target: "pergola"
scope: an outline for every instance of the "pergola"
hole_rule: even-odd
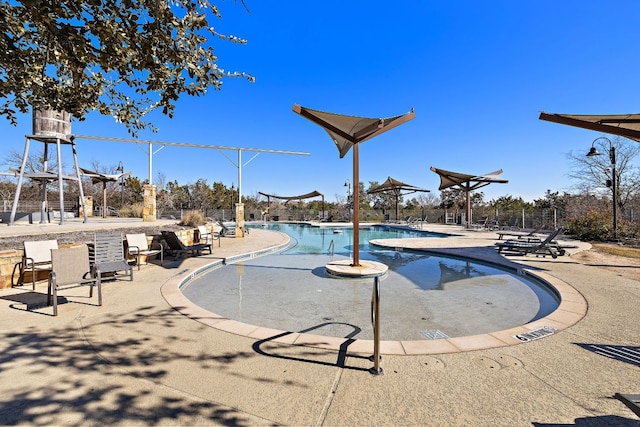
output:
[[[271,198],[282,200],[290,201],[295,200],[301,200],[321,196],[322,198],[322,211],[325,212],[325,202],[324,195],[317,191],[312,191],[312,192],[297,196],[283,196],[273,195],[261,192],[257,193],[266,197],[267,197],[268,209],[270,208],[270,202]]]
[[[541,112],[538,119],[601,132],[625,137],[640,142],[640,114],[593,115],[585,115],[563,114]]]
[[[407,184],[403,182],[397,180],[389,176],[386,181],[379,185],[367,191],[368,194],[372,194],[391,191],[395,196],[395,206],[396,220],[398,219],[399,211],[398,209],[399,199],[401,196],[410,194],[418,192],[428,192],[431,190],[424,189]]]
[[[369,118],[337,114],[310,109],[294,104],[293,111],[323,128],[330,137],[338,149],[341,158],[343,158],[353,146],[353,183],[355,190],[353,194],[353,245],[354,249],[352,267],[360,267],[359,250],[359,144],[379,135],[414,118],[415,114],[412,110],[407,113],[386,118]]]
[[[103,191],[103,200],[102,217],[106,219],[107,213],[107,193],[106,189],[109,182],[117,182],[119,179],[127,177],[131,174],[129,172],[118,174],[103,174],[98,172],[92,171],[83,168],[79,168],[81,169],[83,175],[91,178],[93,184],[102,183]]]
[[[470,193],[475,190],[493,183],[508,183],[508,180],[498,177],[503,172],[502,169],[483,175],[473,175],[449,171],[432,167],[431,170],[439,175],[441,180],[439,190],[442,190],[454,187],[466,192],[466,216],[467,226],[470,226],[471,216],[471,202]]]

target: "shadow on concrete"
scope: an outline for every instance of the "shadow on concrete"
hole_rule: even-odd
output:
[[[639,421],[614,415],[606,415],[604,416],[599,416],[579,418],[575,419],[575,422],[571,424],[563,423],[544,423],[532,422],[532,426],[537,427],[637,427]]]
[[[185,334],[175,322],[183,317],[173,309],[159,309],[149,306],[142,306],[125,313],[113,313],[109,319],[83,327],[82,316],[74,320],[75,328],[67,322],[47,328],[30,327],[18,332],[0,332],[0,371],[3,383],[3,392],[0,398],[0,418],[2,425],[26,424],[31,425],[139,425],[187,425],[197,423],[216,425],[244,426],[255,425],[257,418],[207,399],[181,392],[171,387],[170,371],[166,366],[176,361],[192,366],[188,369],[200,375],[222,370],[235,360],[256,356],[251,351],[226,354],[194,349],[199,338],[193,334]],[[152,325],[163,333],[150,335],[144,331]],[[177,341],[182,341],[180,346],[171,345]],[[262,424],[269,424],[269,420],[262,420]]]
[[[366,356],[356,355],[347,355],[348,347],[355,341],[355,337],[361,332],[361,328],[357,326],[346,323],[338,322],[325,322],[297,332],[299,333],[307,333],[326,326],[333,325],[342,325],[352,327],[353,331],[345,336],[345,340],[340,346],[337,356],[336,362],[332,363],[310,358],[280,354],[263,349],[267,344],[272,343],[279,344],[275,340],[292,334],[295,332],[284,332],[265,339],[256,341],[252,346],[253,350],[257,353],[264,356],[295,361],[320,365],[337,367],[345,369],[369,372],[368,368],[349,366],[346,363],[347,356],[355,358],[366,359],[370,358]],[[308,351],[308,355],[318,355],[318,349]],[[328,350],[323,354],[333,354],[336,352]]]
[[[604,344],[573,343],[576,345],[584,349],[609,358],[640,367],[640,346],[627,346]]]

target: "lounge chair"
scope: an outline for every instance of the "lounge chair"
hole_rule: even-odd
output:
[[[468,228],[474,230],[482,230],[486,229],[489,223],[489,217],[484,217],[475,223],[470,223],[468,224]]]
[[[509,220],[508,224],[504,225],[499,228],[502,230],[518,230],[518,216],[512,216]]]
[[[518,239],[525,238],[535,238],[539,232],[541,228],[542,227],[538,227],[533,230],[529,232],[524,232],[508,231],[502,230],[497,232],[498,234],[498,239],[501,240],[505,237],[503,236],[508,236],[517,237]]]
[[[198,256],[200,255],[204,249],[208,249],[209,253],[212,254],[212,243],[200,243],[188,246],[183,244],[174,231],[162,231],[161,233],[163,238],[167,245],[166,248],[167,251],[174,254],[176,259],[185,254],[190,254]]]
[[[133,268],[127,261],[124,253],[123,236],[121,232],[101,232],[94,235],[93,259],[95,268],[100,270],[103,276],[107,273],[114,273],[116,277],[128,275],[133,282]]]
[[[57,249],[51,249],[51,271],[49,275],[47,301],[48,306],[53,305],[53,315],[57,317],[57,300],[58,290],[73,288],[83,286],[90,286],[89,297],[93,297],[93,286],[97,287],[98,301],[98,305],[102,306],[101,273],[98,267],[91,270],[88,249],[86,245],[81,246]]]
[[[221,228],[220,235],[223,236],[235,236],[235,228],[231,228],[226,226],[221,220],[218,220],[218,223]]]
[[[617,393],[613,396],[615,397],[626,405],[635,414],[640,417],[640,394],[623,394]]]
[[[562,230],[560,227],[548,235],[544,240],[536,241],[529,241],[522,239],[513,239],[502,242],[498,242],[495,244],[498,248],[498,252],[501,253],[505,251],[518,253],[523,255],[530,254],[542,255],[543,256],[550,255],[554,258],[564,255],[566,253],[564,248],[560,247],[554,240]]]
[[[23,255],[20,265],[20,276],[17,283],[23,284],[24,278],[24,274],[26,270],[31,270],[32,276],[32,286],[35,291],[35,284],[36,272],[43,271],[51,271],[51,249],[58,249],[58,245],[57,240],[45,240],[43,241],[25,241]]]
[[[127,250],[129,255],[135,257],[138,270],[140,270],[141,263],[140,260],[141,256],[146,256],[148,260],[152,256],[160,255],[161,265],[163,265],[163,249],[152,249],[149,247],[147,237],[145,233],[138,233],[134,234],[125,234],[128,248]]]
[[[213,240],[218,240],[219,246],[220,248],[221,244],[220,234],[214,231],[213,232],[205,225],[198,225],[199,243],[212,243]]]

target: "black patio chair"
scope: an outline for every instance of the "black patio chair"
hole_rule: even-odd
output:
[[[175,260],[186,254],[197,256],[201,255],[202,251],[206,249],[212,254],[212,243],[200,243],[186,246],[173,231],[161,231],[162,237],[166,243],[165,250],[175,256]]]

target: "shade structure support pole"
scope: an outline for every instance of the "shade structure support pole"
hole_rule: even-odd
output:
[[[72,153],[74,161],[74,165],[76,170],[76,175],[78,183],[80,198],[80,203],[82,208],[83,214],[83,223],[87,223],[88,220],[83,189],[79,165],[78,166],[77,154],[75,144],[73,141],[71,143]]]
[[[353,144],[353,178],[354,190],[352,195],[353,207],[353,216],[352,220],[353,224],[353,262],[352,266],[356,267],[360,266],[359,253],[359,144]]]
[[[59,138],[56,139],[57,159],[57,163],[58,171],[57,169],[58,177],[59,194],[60,214],[60,220],[59,224],[63,226],[65,222],[64,207],[64,195],[63,191],[64,187],[62,172],[61,149],[61,143]]]
[[[105,181],[103,181],[103,202],[102,217],[105,218],[107,217],[107,182]]]
[[[466,212],[467,218],[466,216],[467,227],[465,228],[471,228],[472,221],[471,214],[471,198],[470,194],[471,192],[470,185],[467,185],[466,192]]]
[[[45,219],[46,211],[47,189],[47,181],[48,180],[44,179],[40,181],[41,185],[41,206],[40,213],[41,211],[40,220],[40,224],[46,223]],[[48,144],[46,143],[44,144],[43,165],[43,173],[46,173],[48,170]]]
[[[27,137],[25,141],[25,146],[21,165],[18,177],[18,181],[16,191],[14,197],[14,201],[11,212],[10,217],[9,226],[13,226],[15,221],[15,217],[19,200],[20,195],[24,177],[24,173],[26,165],[29,150],[30,142],[30,138]]]

